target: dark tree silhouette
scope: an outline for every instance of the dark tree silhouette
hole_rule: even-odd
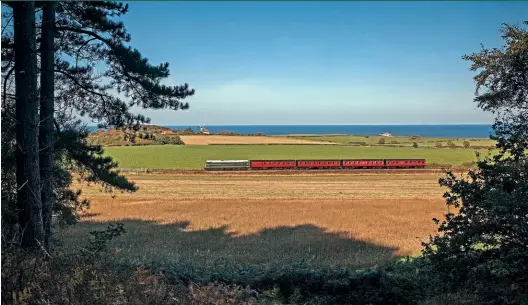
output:
[[[39,180],[30,180],[40,197],[37,202],[43,204],[44,211],[40,212],[46,234],[45,245],[49,239],[52,210],[72,219],[74,210],[87,203],[78,201],[79,194],[66,189],[71,183],[70,170],[76,171],[87,181],[100,183],[107,189],[116,188],[131,191],[137,190],[135,185],[113,171],[117,165],[110,157],[104,157],[102,147],[88,144],[86,140],[87,132],[79,121],[80,116],[89,117],[101,127],[116,127],[133,134],[139,128],[139,124],[149,122],[148,118],[132,112],[132,106],[155,109],[187,109],[190,105],[181,101],[195,93],[187,84],[180,86],[168,86],[161,83],[169,74],[168,63],[153,65],[136,49],[129,46],[131,38],[122,22],[115,20],[128,12],[128,6],[117,2],[85,1],[66,1],[53,4],[38,1],[36,8],[31,1],[32,8],[25,13],[37,21],[28,41],[33,41],[33,50],[39,50],[39,58],[23,62],[34,65],[34,89],[27,90],[28,85],[17,78],[13,81],[14,66],[17,61],[17,45],[20,35],[14,35],[10,18],[3,18],[2,29],[2,74],[3,78],[2,111],[2,148],[8,155],[21,141],[12,137],[11,125],[20,121],[13,118],[13,109],[20,106],[15,93],[26,94],[25,99],[33,101],[36,127],[32,124],[24,124],[25,138],[35,145],[37,158],[30,170],[39,171],[39,162],[41,167]],[[9,200],[4,203],[4,199],[13,199],[13,192],[22,195],[9,185],[9,163],[2,162],[2,198],[2,214],[6,216],[4,207],[13,207]],[[13,14],[18,2],[2,3],[6,9],[3,17]],[[25,211],[31,201],[21,200],[19,209]],[[11,213],[9,225],[23,221]],[[38,133],[38,103],[39,99],[41,127]],[[16,177],[26,177],[29,172],[20,170]],[[22,124],[18,124],[15,129],[19,132]],[[40,83],[35,82],[40,74]]]
[[[12,2],[13,11],[14,65],[15,81],[17,85],[15,90],[16,110],[16,163],[17,209],[19,213],[19,228],[23,232],[21,244],[25,247],[36,247],[44,243],[44,237],[42,213],[42,204],[40,196],[39,149],[37,134],[39,126],[38,113],[36,39],[34,2]]]
[[[40,92],[40,119],[39,140],[40,156],[39,160],[41,185],[42,214],[45,233],[44,245],[48,249],[51,232],[51,224],[54,201],[53,194],[53,150],[56,133],[54,123],[54,87],[54,60],[55,56],[54,43],[54,31],[56,3],[52,1],[43,4],[42,23],[42,29],[40,51],[41,55]]]
[[[440,179],[440,184],[450,189],[445,195],[447,205],[455,208],[458,213],[449,213],[439,227],[440,235],[432,237],[425,245],[424,254],[451,285],[450,289],[466,289],[482,298],[481,303],[487,302],[495,304],[520,304],[522,300],[528,299],[528,159],[525,152],[528,140],[528,31],[520,26],[503,25],[502,32],[505,45],[499,49],[482,49],[479,53],[463,56],[472,63],[471,69],[479,72],[475,78],[477,88],[475,100],[482,109],[500,114],[494,126],[499,154],[479,160],[477,170],[470,170],[468,179],[457,177],[449,170],[446,177]]]

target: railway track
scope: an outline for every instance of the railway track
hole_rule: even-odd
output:
[[[413,174],[436,173],[442,173],[442,168],[428,168],[426,169],[352,169],[348,170],[338,169],[320,169],[304,170],[292,169],[270,170],[214,170],[214,171],[199,169],[201,170],[169,169],[131,169],[121,170],[122,173],[153,174],[195,175],[226,175],[230,176],[237,175],[347,175],[370,174]]]

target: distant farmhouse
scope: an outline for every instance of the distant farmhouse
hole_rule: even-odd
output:
[[[210,134],[209,130],[204,127],[203,125],[200,125],[200,133],[203,134],[208,134],[206,135]]]
[[[385,133],[381,133],[380,136],[388,137],[392,137],[393,135],[389,132],[383,132]]]

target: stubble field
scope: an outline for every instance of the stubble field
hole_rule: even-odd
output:
[[[400,256],[419,254],[423,240],[435,232],[432,217],[440,217],[446,210],[442,197],[444,190],[438,184],[439,172],[410,173],[404,172],[379,173],[369,172],[343,174],[328,172],[290,175],[278,174],[222,173],[143,175],[129,176],[140,188],[135,194],[119,194],[114,198],[92,186],[83,186],[84,195],[92,199],[92,206],[79,225],[60,232],[68,245],[79,246],[90,230],[103,229],[110,223],[118,221],[124,223],[127,233],[110,244],[117,258],[136,265],[149,265],[185,269],[188,274],[206,274],[255,267],[283,266],[304,261],[315,267],[337,267],[355,268],[375,265]]]
[[[179,138],[187,145],[209,145],[213,144],[215,145],[228,144],[232,145],[237,144],[243,144],[247,145],[256,144],[308,144],[331,145],[336,145],[337,143],[326,141],[319,141],[315,139],[314,140],[310,139],[282,137],[276,136],[242,136],[206,135],[183,135]]]

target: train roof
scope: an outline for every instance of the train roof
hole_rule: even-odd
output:
[[[206,160],[206,162],[249,162],[249,160]]]

